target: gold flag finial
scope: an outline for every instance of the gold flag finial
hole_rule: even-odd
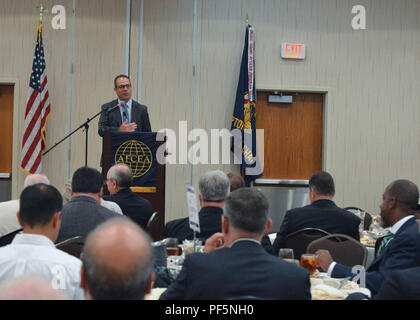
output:
[[[249,19],[248,14],[247,12],[245,20],[246,25],[247,27],[249,23]]]
[[[46,9],[43,5],[44,4],[40,4],[40,6],[36,8],[39,8],[40,21],[42,24],[44,14],[48,13],[47,7]]]

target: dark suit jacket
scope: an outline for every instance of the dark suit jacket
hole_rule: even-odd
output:
[[[105,132],[109,132],[118,131],[118,130],[122,123],[122,119],[120,110],[121,109],[117,108],[109,113],[105,112],[100,115],[98,130],[98,133],[102,138]],[[141,132],[151,132],[151,127],[149,118],[146,106],[140,104],[132,99],[131,118],[131,122],[135,122],[137,125],[136,131]],[[118,105],[118,99],[112,101],[101,106],[101,110],[105,110],[113,107]],[[100,165],[103,166],[103,155],[101,155]]]
[[[390,274],[387,280],[384,281],[380,289],[375,297],[376,300],[420,300],[420,267],[410,268],[410,269],[395,271]]]
[[[299,208],[292,209],[287,211],[279,231],[273,244],[273,249],[272,253],[277,256],[279,249],[285,245],[287,235],[304,228],[318,228],[330,233],[338,233],[347,235],[358,241],[360,240],[359,230],[359,226],[361,219],[354,214],[341,208],[337,207],[333,201],[328,199],[321,199],[313,202],[312,204]]]
[[[108,219],[120,216],[120,215],[100,205],[90,196],[75,196],[67,203],[63,207],[61,215],[61,225],[58,237],[56,241],[58,243],[73,237],[80,236],[86,237],[90,231],[94,229],[98,225]]]
[[[121,113],[119,107],[110,113],[105,112],[100,115],[98,131],[99,135],[103,137],[104,132],[111,131],[118,131],[118,129],[122,123]],[[146,106],[140,104],[132,99],[131,122],[135,122],[138,126],[136,131],[143,132],[151,132],[151,127],[149,118]],[[118,105],[118,99],[112,101],[101,106],[102,110],[108,109]]]
[[[109,195],[102,197],[106,200],[112,201],[117,203],[120,207],[124,215],[126,215],[145,230],[147,223],[154,211],[152,206],[149,200],[145,199],[134,193],[128,188],[120,190],[117,194]]]
[[[200,228],[200,233],[196,233],[196,237],[206,239],[213,235],[213,234],[217,232],[221,232],[221,217],[223,213],[223,209],[216,207],[205,207],[200,210],[199,214]],[[164,229],[161,236],[161,239],[170,238],[177,238],[179,243],[186,239],[191,240],[193,239],[193,230],[189,226],[189,217],[173,220],[165,224]]]
[[[366,275],[366,286],[371,292],[373,298],[376,295],[384,280],[387,279],[392,271],[400,270],[420,266],[420,237],[417,223],[415,219],[411,218],[403,224],[393,238],[378,257],[374,260],[367,270]],[[335,278],[353,277],[356,275],[351,272],[351,267],[344,266],[340,264],[336,264],[332,272],[331,276]]]
[[[230,299],[242,296],[252,296],[264,299],[300,300],[311,299],[309,273],[308,271],[293,264],[268,254],[261,245],[249,240],[242,240],[235,243],[229,248],[217,249],[210,253],[194,253],[186,256],[181,272],[175,280],[161,296],[160,299],[167,300],[176,299],[188,300],[197,299],[201,300],[208,299]]]

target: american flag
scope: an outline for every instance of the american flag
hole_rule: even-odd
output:
[[[37,40],[33,62],[32,71],[29,86],[28,96],[25,115],[24,130],[24,134],[22,143],[21,162],[21,168],[28,174],[41,173],[41,156],[44,151],[46,146],[45,139],[45,128],[46,122],[50,114],[51,109],[47,84],[46,68],[42,38],[42,24],[40,21],[37,31]]]

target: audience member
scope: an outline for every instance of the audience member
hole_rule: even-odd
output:
[[[11,244],[0,248],[0,284],[8,280],[25,275],[35,275],[43,278],[54,286],[54,289],[63,290],[71,299],[83,299],[83,292],[79,287],[81,262],[80,260],[56,248],[54,244],[60,228],[60,216],[62,208],[62,198],[58,190],[52,186],[44,184],[37,184],[26,187],[22,192],[20,198],[20,209],[18,213],[18,219],[23,228],[23,233],[16,235]]]
[[[90,231],[103,221],[119,215],[114,212],[100,205],[100,195],[103,182],[102,174],[98,170],[87,167],[81,167],[74,172],[72,180],[72,185],[71,200],[63,206],[61,218],[61,228],[58,237],[57,242],[61,242],[70,238],[78,236],[86,237]]]
[[[149,200],[143,198],[133,192],[130,188],[133,182],[133,176],[130,167],[125,164],[116,164],[109,169],[107,175],[107,187],[110,195],[102,197],[106,200],[115,202],[119,205],[123,213],[144,229],[146,229],[147,224],[154,211],[152,206]]]
[[[122,215],[123,214],[121,209],[118,205],[117,203],[111,201],[107,201],[103,199],[103,188],[101,188],[101,191],[99,195],[100,197],[100,205],[114,212]],[[72,179],[68,179],[66,183],[65,184],[64,190],[62,195],[63,197],[63,204],[65,204],[70,201],[71,197],[72,187]]]
[[[388,185],[383,195],[383,200],[380,206],[381,223],[384,228],[391,227],[390,236],[386,236],[379,247],[379,254],[368,268],[366,274],[366,286],[371,292],[373,297],[376,295],[383,282],[388,278],[391,272],[414,267],[420,266],[420,242],[418,226],[413,214],[419,199],[419,192],[417,186],[409,180],[397,180]],[[330,253],[326,250],[318,250],[316,253],[319,266],[330,274],[335,278],[353,277],[352,268],[333,262]]]
[[[19,210],[19,199],[15,199],[17,200],[12,200],[8,201],[0,202],[0,237],[15,231],[21,228],[17,218],[17,213]],[[50,184],[48,178],[43,174],[31,174],[26,176],[24,183],[23,189],[28,186],[33,185],[37,183],[41,183]]]
[[[150,292],[154,281],[153,264],[153,252],[150,244],[151,240],[149,236],[136,224],[129,219],[124,217],[112,219],[100,225],[89,234],[83,250],[83,264],[81,274],[81,286],[84,290],[86,299],[101,300],[139,300],[144,298],[145,294]]]
[[[229,179],[230,185],[230,191],[232,192],[236,190],[237,189],[245,187],[245,183],[243,178],[239,175],[232,172],[229,172],[227,175]]]
[[[321,229],[329,233],[338,233],[347,235],[358,241],[360,240],[359,230],[359,226],[361,219],[354,214],[341,208],[337,207],[333,200],[335,193],[335,188],[332,176],[328,172],[316,172],[309,180],[309,196],[311,204],[300,208],[291,209],[287,211],[284,218],[279,231],[273,244],[273,255],[277,255],[280,248],[284,248],[287,235],[299,230],[306,228],[316,228]]]
[[[248,296],[261,299],[311,299],[309,271],[271,255],[264,250],[260,244],[263,235],[267,233],[271,225],[271,221],[268,217],[268,201],[260,191],[249,188],[240,188],[229,195],[225,201],[224,214],[222,218],[222,233],[216,233],[206,241],[205,253],[193,253],[186,256],[181,272],[175,280],[159,298],[168,300],[177,299],[233,299]]]
[[[227,175],[220,170],[206,172],[199,180],[199,194],[198,196],[201,208],[199,212],[200,233],[196,233],[196,238],[206,239],[208,238],[217,232],[221,232],[221,217],[223,213],[223,207],[224,201],[230,190],[230,184]],[[189,228],[189,217],[169,221],[164,227],[161,238],[177,238],[179,242],[181,242],[186,239],[191,240],[194,238],[193,230]]]
[[[6,282],[1,286],[0,291],[0,300],[68,300],[68,297],[62,292],[58,290],[53,289],[52,285],[48,282],[41,278],[33,276],[24,276],[22,277],[16,278]]]

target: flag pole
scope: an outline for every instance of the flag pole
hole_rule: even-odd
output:
[[[44,14],[48,13],[47,7],[46,9],[43,5],[44,4],[40,4],[40,6],[36,8],[39,8],[39,21],[37,33],[37,37],[39,37],[41,32],[42,32],[42,27]]]

